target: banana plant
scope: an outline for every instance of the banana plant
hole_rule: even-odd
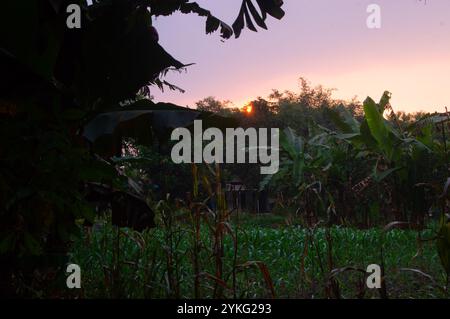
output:
[[[334,137],[349,144],[355,150],[362,153],[367,160],[373,165],[369,178],[381,186],[388,178],[392,178],[393,195],[395,196],[399,211],[402,211],[402,216],[406,217],[407,212],[417,216],[424,216],[428,202],[426,191],[423,187],[430,180],[429,167],[435,167],[434,175],[445,166],[446,152],[440,141],[436,140],[433,130],[433,125],[445,120],[442,116],[438,117],[429,117],[418,121],[409,127],[403,128],[398,121],[390,104],[391,94],[386,90],[378,103],[369,97],[363,103],[364,115],[363,121],[359,124],[346,113],[340,114],[336,111],[330,110],[330,118],[341,131],[329,133]],[[384,115],[387,111],[391,112],[392,117],[389,121]]]
[[[332,167],[333,157],[333,153],[331,148],[328,144],[329,138],[327,134],[319,134],[309,139],[297,135],[295,131],[288,127],[280,133],[280,144],[282,151],[281,165],[279,171],[274,175],[268,175],[260,184],[261,189],[271,186],[275,186],[280,193],[286,193],[290,199],[285,204],[309,216],[314,218],[327,213],[333,210],[334,202],[333,195],[328,189],[328,185],[326,181]]]
[[[277,181],[281,181],[287,178],[291,179],[291,182],[296,188],[301,184],[308,156],[305,152],[305,141],[302,137],[297,135],[294,130],[289,127],[280,132],[280,144],[282,152],[282,158],[280,167],[278,173],[272,175],[268,175],[261,181],[260,186],[261,190],[267,187],[271,183],[277,183]]]

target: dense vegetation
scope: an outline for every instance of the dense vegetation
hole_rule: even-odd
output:
[[[214,255],[215,240],[213,232],[204,227],[201,231],[200,242],[197,246],[193,224],[187,223],[173,225],[173,230],[159,228],[140,234],[121,229],[119,244],[116,231],[106,224],[98,227],[91,235],[86,234],[75,243],[70,261],[79,263],[83,270],[83,289],[76,295],[87,298],[191,298],[195,297],[210,298],[216,297],[233,298],[381,298],[444,298],[448,296],[444,290],[445,278],[434,243],[429,241],[420,244],[419,239],[430,239],[433,235],[432,229],[420,233],[410,230],[392,230],[386,233],[380,229],[360,230],[353,228],[333,227],[329,230],[322,228],[307,228],[296,225],[286,225],[285,220],[288,216],[277,216],[241,217],[249,220],[241,220],[237,231],[224,238],[221,277],[217,277]],[[384,262],[386,292],[367,288],[365,271],[369,264],[380,264]],[[232,222],[229,226],[234,229],[238,225]],[[379,255],[382,246],[383,256]],[[236,257],[234,249],[237,245]]]
[[[369,98],[361,105],[356,101],[347,102],[333,100],[329,92],[321,87],[312,88],[302,79],[300,94],[287,93],[269,102],[261,98],[254,102],[252,113],[224,108],[224,103],[208,98],[198,103],[206,110],[212,104],[216,112],[233,117],[243,125],[252,120],[251,126],[280,125],[288,117],[292,126],[308,123],[307,129],[298,133],[288,126],[280,138],[283,152],[280,172],[259,181],[261,188],[270,188],[277,201],[271,214],[256,215],[229,209],[224,204],[221,177],[239,175],[243,180],[259,176],[247,167],[193,167],[194,185],[184,185],[169,197],[163,198],[149,191],[160,227],[141,234],[127,230],[112,230],[104,219],[75,244],[71,258],[90,270],[86,276],[89,284],[83,292],[84,296],[176,298],[205,297],[370,298],[440,298],[448,296],[448,254],[448,220],[446,198],[447,151],[445,145],[449,119],[446,114],[423,114],[407,115],[394,113],[389,103],[390,93],[385,92],[378,104]],[[382,265],[384,276],[382,288],[373,290],[366,288],[366,267],[370,264]],[[152,165],[152,159],[136,154],[128,169]],[[212,196],[219,202],[217,209],[211,210],[207,203]],[[191,198],[180,197],[180,190],[193,193]],[[257,116],[262,104],[266,108]]]
[[[390,93],[385,92],[378,103],[368,97],[363,103],[333,100],[329,89],[311,87],[302,79],[299,93],[274,91],[267,99],[260,98],[250,104],[251,112],[225,107],[225,103],[209,98],[198,102],[196,111],[167,103],[153,103],[148,86],[177,88],[163,79],[168,71],[185,67],[161,47],[151,19],[178,11],[185,14],[194,13],[206,19],[206,33],[218,30],[223,38],[238,37],[245,26],[252,30],[266,27],[265,21],[268,15],[279,19],[283,18],[282,1],[270,0],[244,1],[233,25],[229,26],[195,3],[183,0],[101,0],[88,7],[81,1],[48,0],[8,1],[2,4],[0,20],[0,133],[0,295],[5,296],[46,297],[303,297],[307,298],[376,297],[447,297],[450,268],[450,224],[448,212],[448,114],[396,114],[390,104]],[[205,126],[281,127],[281,169],[276,175],[261,178],[257,165],[175,165],[170,159],[170,131],[176,127],[191,127],[194,119],[203,119]],[[273,213],[266,216],[256,216],[226,207],[224,182],[237,176],[250,186],[268,191],[274,199]],[[65,288],[65,267],[71,261],[82,266],[83,286],[79,292]],[[384,274],[381,289],[370,291],[365,288],[365,267],[371,263],[380,263]],[[83,24],[82,29],[67,29],[65,8],[69,2],[81,3]]]

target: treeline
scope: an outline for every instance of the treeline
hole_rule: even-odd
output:
[[[322,127],[332,130],[338,129],[330,116],[330,110],[335,110],[339,112],[346,111],[360,121],[364,118],[364,114],[362,102],[355,97],[350,100],[335,99],[332,95],[334,89],[325,88],[321,84],[313,87],[307,79],[301,77],[299,80],[299,92],[287,91],[282,91],[275,89],[265,98],[259,97],[245,106],[241,107],[234,106],[232,102],[227,100],[219,100],[212,96],[207,97],[195,103],[196,108],[199,110],[213,112],[221,115],[235,118],[242,127],[278,127],[282,129],[289,127],[301,135],[305,137],[309,135],[313,127]],[[430,114],[422,112],[408,113],[402,111],[398,111],[393,114],[390,111],[387,115],[387,119],[391,120],[398,119],[402,125],[406,126]],[[252,113],[247,112],[247,107],[251,107]]]

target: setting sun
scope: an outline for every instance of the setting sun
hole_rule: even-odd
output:
[[[244,107],[245,111],[247,114],[251,114],[253,112],[253,108],[252,104],[248,104],[248,105]]]

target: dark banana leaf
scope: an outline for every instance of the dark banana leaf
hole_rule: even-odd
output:
[[[236,127],[237,123],[233,119],[223,117],[213,113],[200,111],[179,106],[169,103],[154,103],[148,100],[141,100],[125,107],[117,108],[107,112],[101,113],[92,118],[84,127],[83,136],[92,144],[94,151],[104,156],[112,156],[119,153],[121,147],[121,143],[124,138],[132,138],[139,144],[148,145],[152,142],[155,135],[160,141],[169,139],[173,129],[180,127],[191,128],[195,120],[202,120],[203,128],[216,127],[220,129],[224,129],[228,127]]]
[[[265,21],[268,14],[277,19],[283,19],[285,12],[281,8],[284,2],[280,0],[255,0],[259,8],[259,13],[258,11],[252,1],[253,0],[243,0],[240,11],[238,16],[232,26],[237,39],[246,25],[251,31],[258,32],[253,22],[254,21],[260,28],[267,29]]]

